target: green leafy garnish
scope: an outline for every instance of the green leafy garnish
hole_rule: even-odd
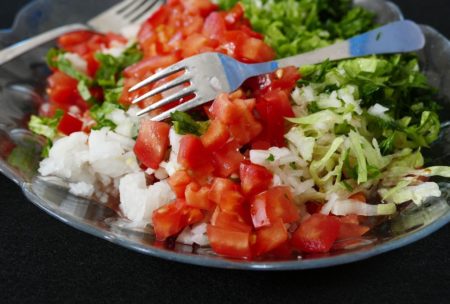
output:
[[[184,112],[178,111],[174,111],[176,112],[171,113],[171,117],[173,125],[175,132],[181,135],[187,134],[191,134],[199,136],[205,133],[209,125],[209,121],[197,121],[193,119],[190,115]]]
[[[272,162],[276,159],[275,158],[273,154],[270,154],[267,158],[266,160]]]
[[[138,49],[137,45],[133,45],[124,51],[122,55],[118,57],[113,56],[108,54],[98,53],[95,55],[96,59],[100,62],[100,67],[97,72],[95,78],[98,85],[104,88],[115,88],[121,78],[121,72],[127,67],[137,62],[142,59],[142,52]]]
[[[254,30],[265,35],[265,40],[276,52],[280,58],[308,51],[329,45],[340,39],[346,39],[374,28],[374,14],[360,7],[354,7],[351,0],[263,0],[259,1],[249,0],[241,0],[245,10],[245,15],[250,21]],[[219,3],[222,9],[229,9],[239,1],[235,0],[220,0]]]
[[[107,120],[107,115],[113,112],[114,110],[119,109],[123,109],[123,107],[117,103],[105,102],[103,104],[99,105],[94,105],[90,110],[90,116],[96,121],[96,125],[92,127],[94,130],[98,130],[107,127],[113,130],[116,128],[116,124],[112,121],[108,119]]]
[[[64,113],[62,110],[57,110],[54,116],[50,118],[46,117],[41,117],[33,115],[31,117],[28,126],[29,130],[36,134],[41,135],[51,140],[55,138],[58,133],[57,128],[60,120]]]

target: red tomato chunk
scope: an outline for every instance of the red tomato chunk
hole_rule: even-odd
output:
[[[169,144],[169,139],[168,137],[170,128],[169,124],[162,122],[156,122],[146,119],[142,119],[137,140],[134,149],[136,155],[143,165],[150,168],[155,169],[159,168],[159,164],[164,160]]]
[[[301,223],[300,227],[295,231],[292,237],[292,243],[295,248],[303,252],[312,253],[324,253],[329,251],[338,237],[340,228],[340,222],[334,217],[316,213]]]

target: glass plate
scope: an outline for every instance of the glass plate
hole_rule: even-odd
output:
[[[259,270],[287,270],[317,268],[348,263],[366,258],[407,245],[428,235],[446,224],[450,221],[449,186],[445,180],[439,180],[443,196],[429,200],[420,207],[411,205],[399,212],[398,216],[379,225],[371,235],[354,241],[339,244],[340,249],[328,254],[310,256],[295,260],[241,261],[227,259],[217,256],[209,249],[175,244],[169,248],[154,243],[154,238],[150,231],[132,229],[127,221],[120,216],[114,209],[102,204],[70,195],[62,180],[42,178],[36,175],[41,141],[25,129],[29,117],[43,101],[46,77],[49,73],[43,59],[52,42],[30,52],[0,67],[0,171],[20,186],[28,199],[37,206],[54,217],[75,228],[139,252],[158,257],[185,263],[214,267]],[[39,0],[30,4],[19,13],[12,29],[0,32],[0,48],[17,41],[63,24],[74,22],[83,22],[117,1],[110,0],[94,1],[60,0],[61,1]],[[428,26],[421,26],[427,40],[426,48],[419,54],[424,71],[432,84],[440,90],[443,107],[448,109],[450,92],[450,43],[446,38]],[[447,110],[442,112],[443,129],[441,137],[427,153],[428,164],[450,165],[450,141],[449,114]],[[380,24],[404,18],[398,8],[392,3],[380,0],[355,0],[355,4],[364,6],[378,14]],[[28,154],[25,163],[12,165],[8,161],[8,156],[14,147]]]

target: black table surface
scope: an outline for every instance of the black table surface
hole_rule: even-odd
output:
[[[28,202],[18,187],[0,174],[0,303],[101,303],[105,302],[150,303],[192,303],[201,302],[214,303],[221,300],[227,303],[326,303],[330,302],[363,303],[394,303],[406,301],[410,303],[450,303],[450,224],[426,238],[406,247],[363,261],[347,265],[317,270],[289,272],[250,272],[214,269],[175,263],[137,253],[76,230],[54,219]],[[396,0],[407,18],[433,26],[450,38],[450,2],[446,0]],[[18,11],[28,0],[0,0],[0,29],[9,27]]]

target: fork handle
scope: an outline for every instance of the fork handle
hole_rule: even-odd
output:
[[[380,54],[387,54],[409,52],[417,51],[423,48],[425,44],[425,38],[419,26],[413,22],[408,20],[404,20],[391,23],[360,35],[356,36],[345,41],[338,42],[330,46],[310,52],[282,59],[275,61],[278,63],[278,67],[297,66],[312,64],[316,64],[322,62],[327,58],[332,61],[336,60]]]
[[[64,34],[74,31],[81,30],[85,30],[89,28],[85,25],[81,24],[70,24],[53,29],[38,35],[21,41],[1,50],[0,51],[0,65],[1,65],[31,50],[41,45],[51,41],[55,39]]]

